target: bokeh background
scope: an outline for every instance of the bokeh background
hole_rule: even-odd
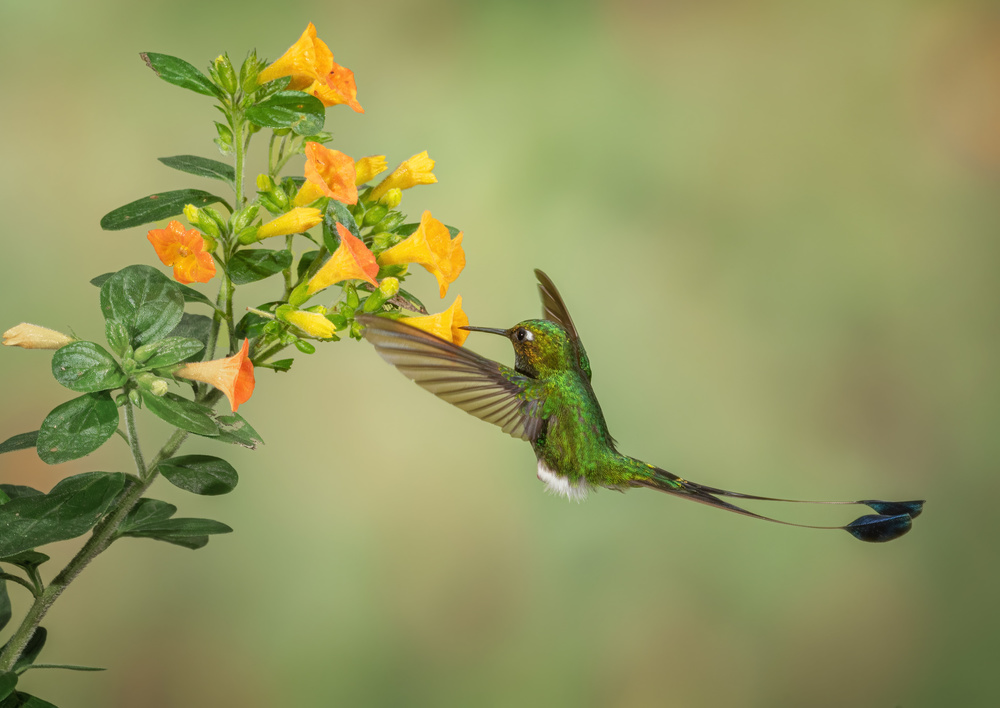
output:
[[[426,148],[437,161],[439,184],[408,191],[403,206],[415,216],[425,209],[464,230],[468,267],[454,286],[475,324],[505,327],[540,312],[531,268],[542,267],[557,281],[585,338],[605,414],[622,450],[704,483],[765,494],[811,498],[928,498],[928,509],[908,537],[886,546],[861,545],[842,534],[771,526],[647,492],[599,493],[579,506],[543,494],[529,447],[429,396],[383,363],[367,345],[345,340],[298,359],[291,375],[259,374],[256,396],[242,410],[268,443],[255,454],[196,441],[185,449],[227,455],[242,475],[233,495],[205,500],[160,483],[154,495],[237,528],[196,552],[147,541],[122,541],[87,570],[50,612],[47,660],[110,667],[104,674],[30,672],[21,686],[63,707],[284,706],[996,706],[998,611],[998,239],[1000,215],[1000,14],[985,2],[642,2],[241,2],[35,1],[0,4],[0,186],[3,328],[25,320],[99,339],[103,332],[92,276],[155,258],[142,230],[102,233],[101,215],[148,192],[203,184],[158,164],[157,157],[189,153],[215,157],[210,101],[157,80],[136,56],[144,50],[178,55],[201,67],[224,49],[238,59],[251,47],[274,59],[313,21],[339,61],[355,71],[365,115],[333,108],[326,124],[350,156],[385,153],[392,164]],[[69,394],[50,378],[47,353],[0,353],[0,438],[32,429]],[[2,456],[0,479],[47,489],[63,476],[93,469],[129,469],[124,449],[114,445],[80,462],[49,469],[28,452]],[[473,335],[471,348],[510,361],[506,343]],[[426,301],[436,301],[433,278],[419,274],[409,282]],[[78,541],[54,546],[56,561],[68,559]],[[147,422],[149,448],[164,430]]]

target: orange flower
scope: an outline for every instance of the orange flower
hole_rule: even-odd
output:
[[[429,158],[427,150],[410,157],[402,163],[387,177],[372,190],[369,200],[373,202],[378,201],[390,188],[407,189],[417,185],[437,183],[437,179],[431,171],[435,165],[435,161]]]
[[[212,255],[204,250],[204,240],[200,232],[194,229],[185,231],[183,225],[177,221],[170,221],[166,229],[156,229],[148,231],[148,237],[162,263],[173,268],[174,278],[179,282],[185,284],[193,282],[207,282],[215,275],[216,270]]]
[[[304,172],[306,181],[294,199],[294,205],[299,206],[307,204],[322,196],[326,196],[346,204],[356,204],[358,197],[357,187],[355,183],[357,173],[354,160],[345,154],[336,150],[331,150],[316,142],[308,142],[306,146],[305,153],[307,157]]]
[[[319,209],[302,207],[296,207],[288,212],[260,226],[256,233],[256,239],[261,240],[268,237],[303,233],[321,222],[323,218]]]
[[[208,383],[222,391],[229,400],[234,414],[240,405],[248,400],[253,393],[255,382],[253,365],[248,356],[249,341],[245,339],[241,350],[231,357],[203,362],[196,362],[185,364],[173,372],[175,376]]]
[[[51,329],[28,323],[22,323],[5,331],[2,336],[2,343],[6,346],[16,346],[27,349],[48,349],[53,350],[58,349],[76,340],[72,337]]]
[[[316,97],[326,106],[345,104],[357,112],[364,113],[363,109],[356,99],[357,89],[352,71],[335,63],[329,47],[316,36],[316,28],[310,23],[297,42],[285,52],[285,54],[259,74],[257,81],[261,84],[286,76],[292,77],[287,89],[304,91]]]
[[[331,285],[345,280],[356,279],[364,280],[377,287],[378,284],[375,279],[379,269],[374,256],[364,243],[341,224],[337,222],[336,227],[341,241],[339,247],[308,283],[307,292],[309,296]]]
[[[381,253],[376,261],[383,266],[397,264],[417,263],[421,265],[435,276],[438,281],[441,298],[446,295],[448,287],[458,277],[465,265],[465,255],[460,243],[464,235],[460,232],[453,240],[446,225],[432,217],[430,211],[424,211],[418,229],[403,241]]]
[[[469,324],[469,320],[466,314],[461,308],[462,297],[458,295],[453,304],[445,311],[434,315],[406,318],[399,321],[430,333],[462,347],[470,332],[460,328]]]

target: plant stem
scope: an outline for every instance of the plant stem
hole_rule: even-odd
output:
[[[0,672],[10,671],[13,667],[49,609],[66,588],[93,559],[107,548],[115,538],[115,534],[127,515],[138,502],[157,476],[156,466],[160,461],[173,455],[187,437],[187,431],[177,429],[163,446],[150,465],[148,476],[142,481],[127,488],[114,507],[95,527],[90,538],[69,562],[36,598],[18,628],[10,638],[0,656]],[[134,432],[134,426],[130,426],[130,434]],[[137,467],[142,464],[140,460],[136,460]]]
[[[26,588],[31,592],[33,596],[37,596],[39,594],[37,590],[29,581],[14,574],[4,572],[0,572],[0,580],[7,580],[18,583]]]

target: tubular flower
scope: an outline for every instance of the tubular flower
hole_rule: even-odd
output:
[[[377,287],[376,275],[379,269],[374,256],[364,243],[341,224],[337,222],[336,226],[340,241],[340,245],[330,258],[311,279],[306,287],[309,296],[331,285],[345,280],[356,279],[364,280]]]
[[[380,155],[364,157],[355,162],[356,175],[355,184],[358,186],[365,184],[379,174],[387,169],[387,165],[385,156]]]
[[[334,336],[336,329],[333,323],[322,314],[317,312],[313,312],[298,310],[294,310],[283,315],[282,319],[300,329],[311,336],[323,339],[329,339]]]
[[[320,223],[323,217],[321,211],[315,208],[297,207],[259,227],[257,231],[257,241],[268,237],[300,233],[304,232]]]
[[[457,296],[454,302],[446,311],[433,315],[407,318],[400,320],[406,324],[430,333],[462,347],[470,332],[460,328],[469,325],[469,320],[466,314],[461,308],[462,296]]]
[[[441,297],[445,297],[449,285],[458,277],[465,265],[465,253],[461,246],[463,234],[459,233],[453,240],[446,225],[432,217],[430,211],[424,211],[418,229],[404,240],[381,253],[377,260],[378,264],[384,266],[388,265],[414,263],[421,265],[435,276],[438,282]]]
[[[194,229],[186,231],[179,221],[170,221],[166,229],[153,229],[148,232],[148,237],[162,263],[173,268],[174,279],[183,284],[194,282],[207,282],[217,273],[211,253],[204,250],[205,242],[200,232]]]
[[[260,73],[257,80],[261,84],[286,76],[291,76],[288,90],[302,90],[316,97],[326,106],[345,104],[357,112],[365,112],[356,99],[357,89],[352,71],[335,63],[332,52],[326,44],[316,36],[316,29],[310,22],[300,39],[277,60]]]
[[[58,349],[76,340],[69,336],[57,331],[29,323],[22,323],[5,331],[2,336],[2,343],[6,346],[15,346],[27,349],[46,349],[53,350]]]
[[[304,172],[306,181],[300,189],[293,202],[297,207],[307,204],[322,196],[326,196],[346,204],[356,204],[358,197],[357,188],[355,183],[356,171],[354,160],[342,152],[328,149],[316,142],[308,142],[306,146],[305,153],[307,157]]]
[[[231,357],[203,362],[196,362],[185,364],[173,372],[175,376],[208,383],[222,391],[229,400],[234,414],[240,405],[248,400],[253,393],[255,382],[253,365],[248,356],[249,341],[245,339],[241,350]]]
[[[392,188],[407,189],[416,185],[437,183],[437,179],[432,172],[436,162],[429,158],[427,150],[411,157],[399,165],[393,172],[374,188],[369,198],[373,202],[382,197],[385,192]]]

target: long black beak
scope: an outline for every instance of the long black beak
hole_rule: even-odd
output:
[[[471,326],[464,326],[459,328],[471,331],[473,331],[490,333],[506,337],[509,337],[509,330],[502,329]]]

